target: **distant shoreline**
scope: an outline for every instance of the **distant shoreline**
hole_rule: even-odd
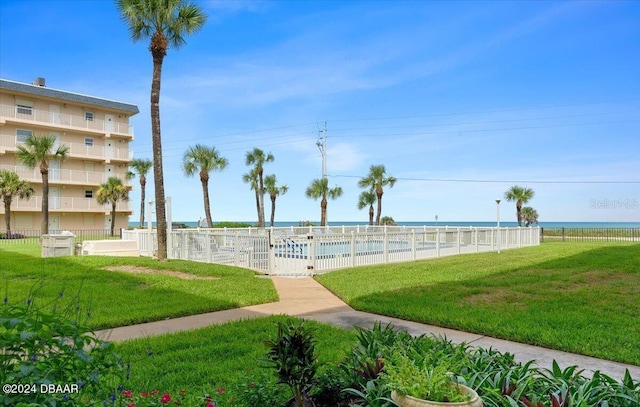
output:
[[[640,228],[640,222],[541,222],[537,226],[546,228]],[[437,222],[431,221],[410,221],[406,222],[398,221],[397,226],[409,226],[414,227],[418,226],[463,227],[496,227],[496,221],[463,221],[449,222],[441,221]],[[328,222],[330,226],[343,226],[367,225],[367,222],[347,221],[338,221],[336,222]],[[280,222],[275,222],[274,227],[295,227],[299,226],[300,221],[284,221]],[[198,221],[174,221],[174,223],[184,224],[190,227],[197,227]],[[499,222],[501,227],[516,227],[518,222],[503,221]],[[130,222],[129,227],[138,227],[138,222]],[[240,222],[255,225],[256,221],[237,221]],[[319,222],[311,221],[315,225],[319,225]],[[156,222],[153,222],[154,227]]]

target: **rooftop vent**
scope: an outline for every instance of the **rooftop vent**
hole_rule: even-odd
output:
[[[33,85],[43,87],[45,87],[45,78],[41,77],[39,77],[34,80]]]

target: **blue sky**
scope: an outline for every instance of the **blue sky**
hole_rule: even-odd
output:
[[[399,221],[453,221],[494,221],[496,200],[513,184],[534,188],[536,196],[529,204],[538,210],[541,221],[640,221],[640,2],[468,1],[443,2],[421,1],[199,1],[209,18],[203,30],[188,38],[184,48],[169,51],[164,63],[161,100],[162,134],[166,193],[173,198],[173,220],[192,221],[204,216],[199,179],[184,177],[180,161],[187,147],[199,143],[216,147],[231,163],[224,172],[211,174],[210,187],[213,220],[256,220],[253,192],[240,180],[245,172],[244,153],[256,146],[274,154],[275,162],[264,167],[290,189],[278,199],[276,221],[319,220],[319,203],[305,197],[304,191],[312,179],[321,177],[321,158],[316,144],[321,126],[327,122],[329,184],[342,186],[345,195],[329,204],[329,221],[367,221],[367,212],[357,210],[358,182],[372,164],[385,164],[388,172],[400,180],[384,194],[383,213]],[[27,83],[44,76],[49,87],[138,104],[141,112],[132,118],[136,137],[131,146],[136,157],[151,158],[149,99],[152,63],[147,42],[133,43],[112,1],[3,0],[0,4],[0,77]],[[507,203],[501,210],[503,220],[515,220],[515,207]],[[139,206],[139,185],[134,180],[133,206]],[[147,193],[153,196],[151,181]]]

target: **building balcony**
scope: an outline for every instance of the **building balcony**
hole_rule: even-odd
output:
[[[84,143],[78,143],[61,141],[61,144],[68,146],[68,155],[73,158],[79,158],[87,160],[91,160],[100,161],[105,163],[118,162],[123,162],[127,163],[133,160],[133,151],[128,148],[116,147],[112,145],[103,146],[91,145]],[[0,135],[0,154],[17,151],[17,137],[8,135]]]
[[[76,170],[49,168],[49,183],[52,185],[58,185],[98,186],[106,182],[108,178],[114,176],[120,178],[124,184],[128,186],[128,181],[124,174],[108,174],[104,172]],[[42,179],[39,168],[30,169],[30,168],[23,166],[0,165],[0,170],[8,170],[17,173],[21,179],[33,183],[41,183]]]
[[[49,197],[49,212],[54,213],[71,212],[96,213],[111,214],[111,204],[100,205],[95,198]],[[24,200],[14,199],[11,205],[11,212],[41,212],[42,196],[31,197],[29,200]],[[117,213],[121,213],[132,214],[131,201],[118,202],[116,209]],[[0,214],[4,214],[4,205],[0,205]]]
[[[89,121],[85,116],[78,116],[54,112],[31,109],[20,108],[14,105],[0,105],[0,125],[8,122],[13,123],[18,125],[23,124],[34,125],[46,128],[55,129],[64,129],[75,130],[103,135],[106,137],[122,137],[133,138],[133,126],[111,120],[108,121],[95,118]]]

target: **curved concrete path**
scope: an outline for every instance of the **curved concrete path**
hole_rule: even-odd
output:
[[[575,365],[589,373],[597,370],[619,380],[624,376],[625,369],[629,369],[633,379],[640,380],[640,366],[630,365],[524,344],[502,340],[486,336],[448,329],[354,310],[312,278],[307,277],[299,278],[271,277],[280,298],[278,302],[263,304],[228,310],[116,328],[97,332],[98,336],[102,339],[113,341],[122,341],[130,339],[194,329],[235,320],[283,314],[301,317],[350,329],[355,325],[370,329],[377,320],[384,324],[390,323],[396,327],[416,335],[425,334],[442,335],[455,342],[461,342],[485,348],[491,347],[498,350],[513,353],[518,361],[523,362],[535,359],[540,367],[550,368],[554,359],[563,368]]]

